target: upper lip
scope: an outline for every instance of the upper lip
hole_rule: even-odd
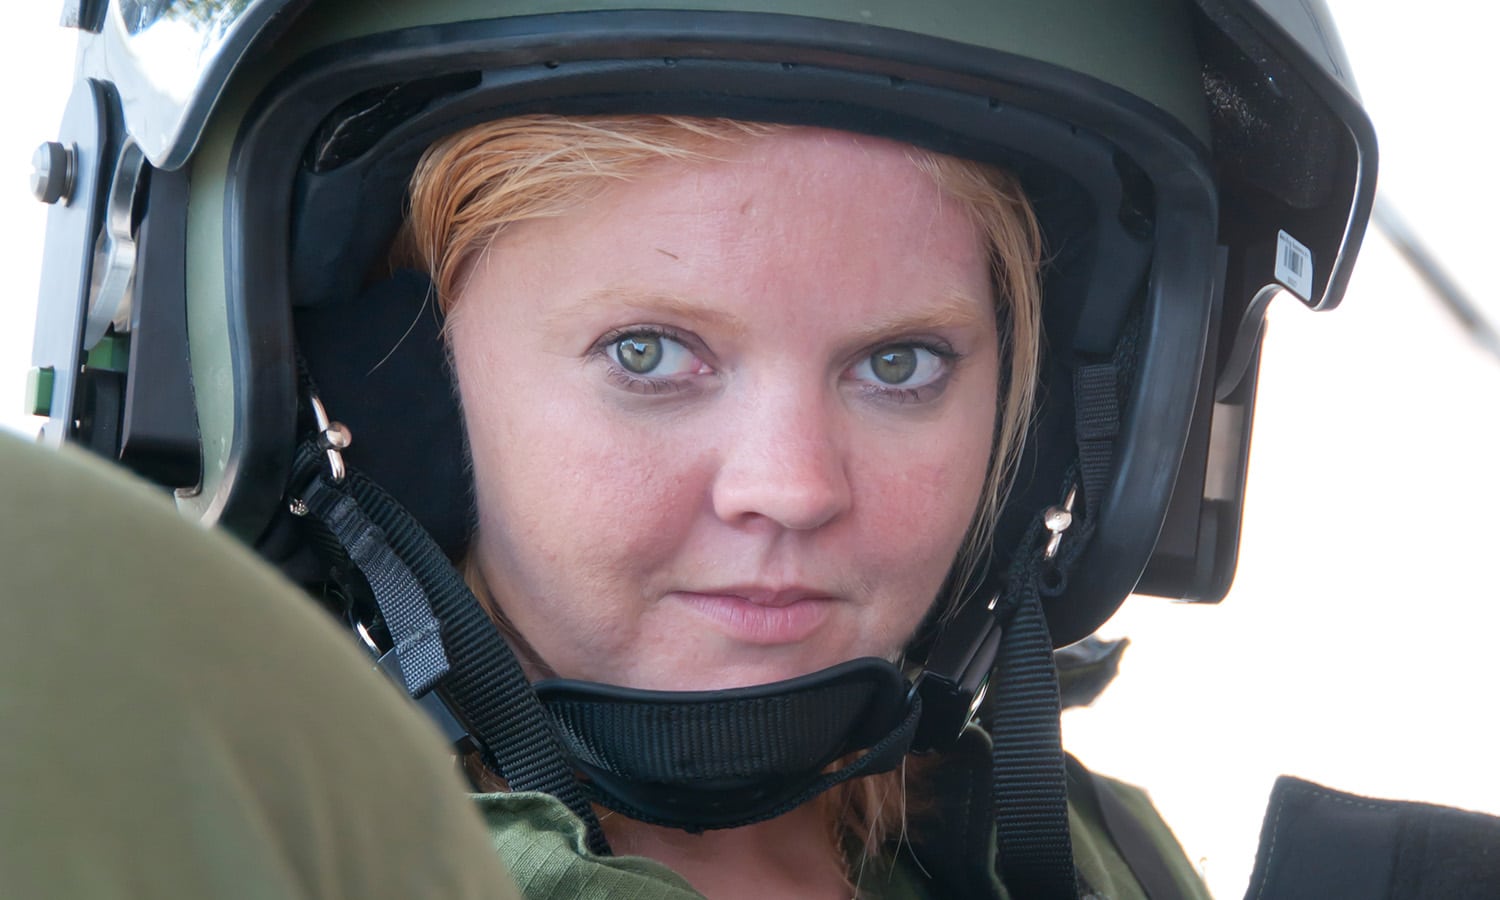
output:
[[[836,599],[836,595],[831,592],[797,585],[774,587],[751,585],[734,586],[692,590],[687,592],[709,596],[734,596],[756,605],[770,607],[784,607],[805,600],[825,600]]]

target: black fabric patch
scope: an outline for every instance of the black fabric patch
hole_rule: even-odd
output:
[[[926,767],[923,777],[928,779],[929,795],[941,801],[933,807],[914,812],[910,831],[900,836],[909,842],[919,868],[932,881],[934,897],[983,898],[1000,896],[1001,888],[996,866],[995,823],[990,793],[991,779],[991,741],[981,727],[968,727],[953,747],[942,755],[941,762]]]
[[[1363,898],[1395,900],[1479,900],[1500,897],[1500,818],[1429,804],[1364,798],[1335,791],[1285,775],[1275,784],[1262,830],[1260,846],[1246,898],[1250,900],[1290,900],[1336,898]]]
[[[424,274],[404,269],[343,302],[295,311],[297,338],[310,375],[331,418],[350,427],[354,443],[343,453],[348,463],[391,494],[424,527],[451,560],[463,554],[474,523],[471,477],[463,427],[430,283]]]

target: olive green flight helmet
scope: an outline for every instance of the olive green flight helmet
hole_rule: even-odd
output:
[[[348,458],[404,502],[447,549],[461,548],[470,520],[462,440],[435,335],[401,343],[424,348],[425,359],[369,372],[399,339],[359,307],[362,280],[398,228],[406,180],[420,151],[438,137],[475,122],[515,113],[667,112],[815,124],[890,137],[1012,168],[1036,205],[1047,239],[1044,397],[1016,489],[997,529],[997,569],[1041,510],[1061,504],[1074,472],[1074,515],[1090,523],[1069,573],[1048,591],[1046,615],[1059,645],[1089,634],[1133,590],[1216,601],[1233,575],[1263,308],[1278,289],[1325,310],[1341,299],[1372,206],[1376,146],[1322,0],[847,0],[669,0],[643,6],[591,0],[68,0],[63,20],[80,32],[77,82],[56,138],[38,150],[37,195],[52,202],[34,360],[46,441],[78,440],[174,489],[184,514],[222,526],[281,559],[286,484],[298,440],[299,347],[332,412],[354,430]]]

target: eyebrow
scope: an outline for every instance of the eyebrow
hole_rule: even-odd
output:
[[[977,300],[965,292],[953,290],[940,296],[935,303],[913,311],[904,311],[863,324],[856,331],[857,340],[873,343],[888,337],[931,329],[955,327],[964,328],[981,327],[987,324],[995,313],[992,302]]]
[[[544,320],[545,327],[563,324],[577,316],[581,311],[606,303],[629,307],[647,313],[663,313],[691,321],[708,323],[733,335],[741,335],[749,331],[746,323],[738,317],[714,306],[668,293],[647,293],[621,288],[605,288],[584,295],[577,300],[547,315]],[[903,311],[863,323],[853,332],[854,343],[872,343],[894,336],[936,328],[959,327],[983,327],[993,313],[993,303],[979,300],[960,290],[952,290],[940,296],[937,302],[916,311]]]
[[[606,288],[583,295],[577,300],[547,315],[544,320],[546,327],[563,323],[575,317],[581,312],[600,304],[611,304],[628,307],[650,313],[663,313],[691,321],[709,323],[721,330],[737,335],[747,331],[745,323],[734,315],[716,307],[675,295],[663,293],[644,293],[634,290],[615,288]]]

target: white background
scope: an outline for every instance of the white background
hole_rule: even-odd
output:
[[[1500,744],[1494,713],[1500,666],[1500,527],[1500,362],[1477,351],[1380,237],[1371,237],[1342,310],[1315,316],[1285,298],[1273,305],[1262,373],[1238,581],[1222,607],[1194,607],[1134,598],[1104,631],[1133,639],[1119,681],[1092,709],[1067,714],[1069,746],[1095,768],[1147,785],[1219,898],[1239,897],[1244,890],[1267,793],[1276,774],[1286,772],[1366,794],[1421,799],[1500,814]],[[1434,0],[1415,6],[1379,0],[1336,0],[1332,4],[1381,141],[1381,188],[1497,320],[1500,292],[1491,276],[1497,243],[1496,96],[1494,14],[1488,3]],[[53,134],[71,83],[72,37],[54,26],[60,1],[11,3],[0,37],[0,71],[7,99],[0,134],[0,258],[9,288],[0,302],[0,427],[35,430],[21,410],[45,215],[26,189],[31,150]]]

